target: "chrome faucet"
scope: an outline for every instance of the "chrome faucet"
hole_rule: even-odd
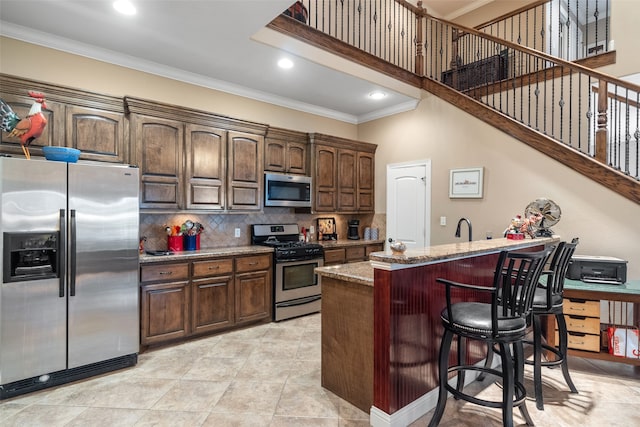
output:
[[[468,238],[470,243],[472,240],[472,227],[471,222],[467,219],[463,217],[458,221],[456,230],[455,235],[455,237],[459,238],[461,236],[460,231],[461,233],[461,224],[463,221],[467,223],[468,227]]]

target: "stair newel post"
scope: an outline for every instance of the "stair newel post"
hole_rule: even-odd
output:
[[[608,132],[607,125],[608,119],[607,112],[608,90],[608,82],[600,78],[598,86],[598,98],[597,107],[598,111],[597,116],[597,127],[595,139],[595,159],[604,164],[607,164],[607,148]]]
[[[416,14],[416,46],[415,69],[415,73],[419,76],[424,76],[425,70],[425,59],[423,51],[424,44],[424,40],[423,27],[426,28],[425,22],[426,20],[426,9],[422,7],[422,1],[418,1],[417,5],[418,11]]]

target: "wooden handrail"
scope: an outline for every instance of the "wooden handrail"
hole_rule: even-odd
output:
[[[474,29],[479,30],[504,20],[511,18],[529,10],[545,4],[551,0],[539,0],[535,2],[521,7],[511,12],[509,12],[487,22],[475,26]]]

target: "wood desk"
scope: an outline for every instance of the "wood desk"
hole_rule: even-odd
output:
[[[564,296],[565,299],[575,299],[591,301],[616,301],[633,303],[633,324],[638,328],[640,321],[640,280],[633,280],[621,285],[585,283],[581,281],[565,279]],[[595,352],[572,349],[568,349],[568,354],[573,356],[610,361],[635,365],[640,367],[640,359],[635,359],[616,356],[609,354],[607,350],[602,348],[600,352]],[[546,329],[547,335],[547,340],[549,345],[555,345],[554,331],[555,329],[555,322],[548,320]]]

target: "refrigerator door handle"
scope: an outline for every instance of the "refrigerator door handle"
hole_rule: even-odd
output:
[[[76,290],[76,210],[72,209],[70,212],[70,236],[69,241],[69,270],[70,296],[75,296]]]
[[[59,254],[58,259],[58,267],[57,265],[59,276],[59,297],[65,297],[65,278],[66,262],[65,258],[66,238],[66,218],[64,209],[60,209],[59,218],[59,233],[58,250]]]

